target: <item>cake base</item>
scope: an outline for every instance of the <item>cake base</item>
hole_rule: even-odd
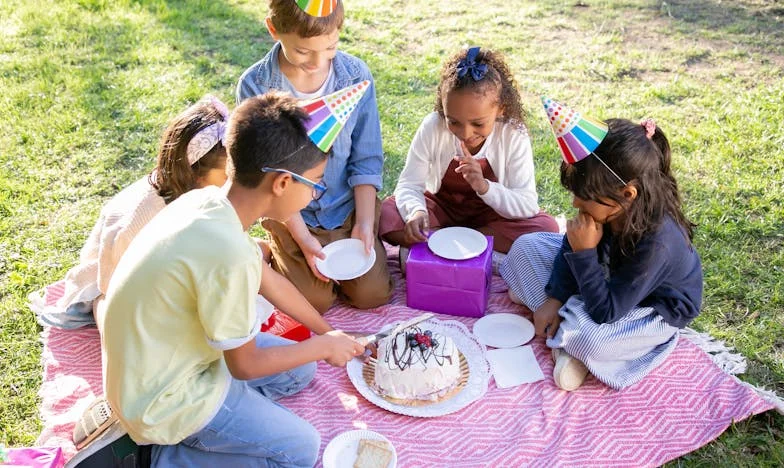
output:
[[[363,364],[362,373],[363,378],[370,389],[379,396],[385,400],[397,405],[412,407],[425,406],[445,401],[455,396],[466,386],[469,375],[469,370],[467,361],[462,353],[458,350],[459,361],[460,365],[460,377],[455,386],[447,390],[445,394],[435,399],[430,399],[426,400],[420,399],[400,399],[389,397],[378,391],[375,382],[375,373],[376,359],[371,357]]]

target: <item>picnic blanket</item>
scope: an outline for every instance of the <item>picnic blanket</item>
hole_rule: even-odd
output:
[[[743,359],[704,335],[691,333],[691,339],[680,339],[675,350],[660,367],[635,386],[616,392],[589,376],[582,388],[570,393],[559,390],[552,380],[553,363],[543,339],[536,338],[530,343],[546,377],[543,381],[499,390],[491,378],[486,395],[458,412],[434,418],[416,418],[385,411],[364,399],[350,381],[345,369],[320,363],[313,383],[298,395],[281,400],[281,404],[312,423],[322,435],[322,453],[329,440],[348,430],[369,429],[385,435],[397,449],[398,466],[463,467],[496,466],[565,466],[658,466],[715,440],[730,424],[778,406],[781,402],[730,375],[743,367]],[[97,330],[92,327],[74,330],[44,329],[43,382],[40,392],[43,430],[36,444],[61,446],[69,459],[76,452],[70,437],[75,421],[95,396],[102,394],[100,342]],[[373,331],[388,323],[416,316],[422,312],[405,306],[405,286],[392,256],[390,266],[397,287],[390,304],[366,312],[338,303],[324,316],[334,327],[354,331]],[[502,278],[494,276],[488,313],[508,312],[530,314],[508,300]],[[476,319],[438,315],[439,320],[457,320],[471,329]],[[46,302],[57,301],[59,284],[47,287]],[[713,362],[717,355],[725,370]],[[713,346],[712,356],[703,351]]]

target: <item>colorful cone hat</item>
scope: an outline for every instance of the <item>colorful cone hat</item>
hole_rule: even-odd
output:
[[[366,80],[357,84],[340,90],[332,94],[301,103],[300,106],[308,112],[309,118],[303,122],[310,138],[317,147],[323,151],[327,152],[362,97],[370,85],[370,81]]]
[[[321,17],[329,16],[337,7],[337,0],[295,0],[298,7],[310,16]]]
[[[546,96],[542,96],[542,101],[556,139],[561,150],[564,161],[570,164],[580,161],[592,153],[600,144],[608,132],[608,126],[602,122],[582,115],[578,112],[559,103]]]

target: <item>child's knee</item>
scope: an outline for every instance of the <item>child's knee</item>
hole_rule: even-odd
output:
[[[391,279],[384,284],[370,285],[363,288],[358,288],[350,294],[346,294],[346,301],[352,306],[359,309],[372,309],[387,304],[391,298],[393,290]]]
[[[382,306],[388,303],[391,297],[391,292],[386,294],[361,295],[361,296],[354,298],[348,298],[351,305],[358,309],[371,309]]]
[[[297,446],[292,448],[292,450],[288,453],[292,466],[303,467],[311,467],[315,465],[318,460],[318,456],[321,443],[321,438],[319,432],[312,426],[308,424],[306,430],[303,430],[297,440]]]
[[[536,232],[530,233],[519,236],[513,243],[512,247],[510,248],[509,255],[519,255],[525,252],[529,252],[533,249],[537,248],[541,243],[540,238],[542,233]]]
[[[332,306],[336,298],[336,294],[332,289],[320,288],[309,292],[306,296],[306,298],[315,309],[322,315]]]

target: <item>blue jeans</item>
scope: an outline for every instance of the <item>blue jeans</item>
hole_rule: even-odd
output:
[[[152,467],[311,467],[316,463],[320,444],[320,436],[313,426],[275,401],[279,398],[297,393],[310,383],[316,373],[316,363],[311,363],[274,375],[247,381],[232,379],[226,398],[211,421],[203,428],[176,445],[166,446],[152,446]],[[294,342],[270,334],[260,333],[256,338],[256,346],[261,347],[284,345]]]

